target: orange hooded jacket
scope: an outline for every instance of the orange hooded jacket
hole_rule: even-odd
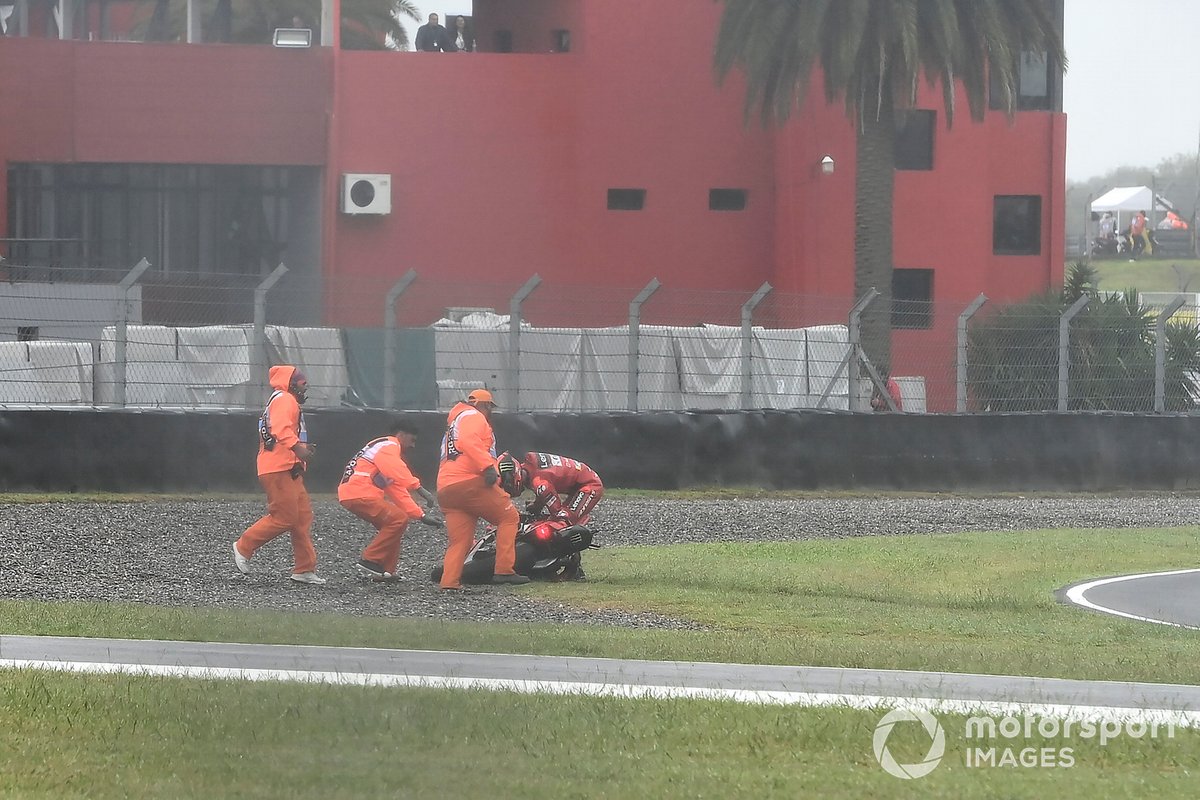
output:
[[[484,415],[471,404],[459,401],[449,413],[446,433],[442,441],[437,485],[438,489],[473,478],[480,477],[487,468],[496,466],[495,437],[489,422]]]
[[[280,365],[269,368],[269,384],[274,390],[259,421],[259,450],[257,460],[257,474],[261,475],[291,470],[300,460],[292,448],[299,442],[307,442],[307,433],[299,403],[287,389],[297,368],[290,365]]]
[[[408,491],[421,488],[421,483],[412,473],[402,456],[402,448],[397,437],[382,437],[368,442],[347,465],[338,488],[338,501],[389,497],[410,519],[420,519],[425,513],[414,501]]]

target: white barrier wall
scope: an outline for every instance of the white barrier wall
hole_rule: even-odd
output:
[[[599,329],[522,329],[520,340],[520,408],[555,411],[608,411],[629,409],[629,328],[625,326]],[[645,325],[638,327],[638,410],[741,409],[741,328],[724,326],[677,327]],[[849,349],[847,327],[835,325],[792,330],[753,329],[751,366],[752,408],[816,408],[822,394],[829,390],[824,408],[846,409],[848,383],[844,361]],[[435,330],[435,353],[440,407],[448,407],[479,385],[495,391],[501,406],[514,406],[509,395],[509,335],[506,317],[490,316],[484,329],[465,323],[442,321]]]
[[[85,342],[33,341],[29,342],[0,342],[0,404],[39,404],[60,405],[91,404],[93,400],[93,370],[91,345]]]

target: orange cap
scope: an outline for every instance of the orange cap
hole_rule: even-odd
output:
[[[478,389],[473,391],[468,395],[467,402],[471,404],[476,404],[482,402],[489,403],[493,405],[497,405],[494,400],[491,392],[485,389]]]

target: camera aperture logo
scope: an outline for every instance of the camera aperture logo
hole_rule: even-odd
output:
[[[906,780],[924,777],[934,770],[940,763],[945,751],[945,733],[937,718],[931,713],[919,710],[893,709],[884,716],[877,725],[873,737],[873,748],[875,757],[882,768],[892,776]],[[911,764],[902,764],[898,762],[887,747],[887,742],[896,724],[901,722],[919,722],[930,736],[931,742],[929,749],[921,761]]]
[[[1101,747],[1118,738],[1147,739],[1174,738],[1176,724],[1172,721],[1117,719],[1061,719],[1049,716],[1024,715],[996,717],[973,716],[966,719],[962,739],[965,749],[964,766],[968,768],[1070,768],[1076,764],[1075,740],[1093,740]],[[945,730],[933,714],[923,710],[895,709],[886,714],[876,726],[873,737],[873,752],[880,766],[890,775],[907,780],[924,777],[938,767],[945,755],[946,741]],[[931,743],[924,757],[915,763],[899,763],[888,747],[888,740],[896,725],[903,722],[919,722],[929,736]]]

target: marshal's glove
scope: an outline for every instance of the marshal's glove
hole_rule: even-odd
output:
[[[496,485],[499,480],[499,475],[495,466],[489,466],[482,474],[486,486],[490,487]]]
[[[445,523],[445,519],[437,512],[431,510],[426,512],[423,516],[418,519],[419,522],[427,526],[435,528],[443,527]]]

